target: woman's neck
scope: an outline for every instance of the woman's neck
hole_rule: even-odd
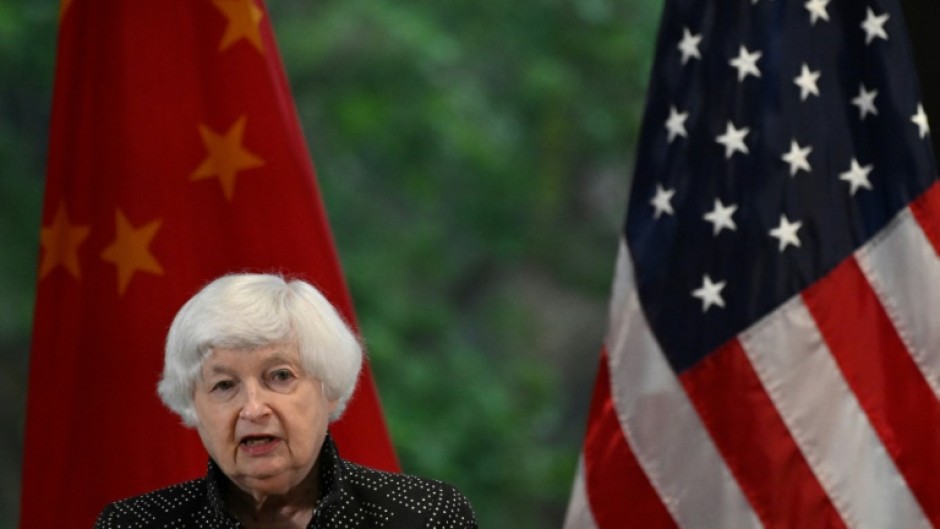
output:
[[[231,482],[227,488],[225,501],[230,510],[247,529],[263,528],[268,529],[305,529],[312,519],[318,503],[319,483],[319,464],[316,464],[304,480],[283,494],[267,494],[255,491],[243,490]]]
[[[312,519],[315,511],[315,505],[304,506],[284,505],[270,509],[266,508],[251,512],[242,512],[237,515],[240,522],[248,529],[303,529],[307,527]]]

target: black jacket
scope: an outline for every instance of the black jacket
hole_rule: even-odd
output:
[[[410,529],[427,528],[444,529],[457,528],[474,529],[478,526],[468,500],[452,486],[442,482],[405,475],[377,471],[341,459],[329,435],[320,454],[320,501],[308,529],[354,528]],[[153,528],[234,529],[243,527],[225,508],[220,492],[222,484],[228,479],[214,462],[210,460],[207,475],[203,478],[182,483],[152,492],[109,504],[99,516],[94,529]]]

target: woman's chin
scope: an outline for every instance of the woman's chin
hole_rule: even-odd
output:
[[[302,478],[298,479],[281,465],[253,465],[253,468],[248,468],[233,478],[239,487],[249,493],[254,494],[274,495],[287,493],[292,488],[297,485]]]

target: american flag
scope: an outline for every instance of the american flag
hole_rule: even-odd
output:
[[[902,11],[895,0],[666,0],[611,303],[609,325],[565,529],[656,528],[940,528],[940,258],[940,188]]]

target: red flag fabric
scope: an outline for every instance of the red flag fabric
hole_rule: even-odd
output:
[[[940,458],[940,324],[933,311],[940,301],[940,185],[899,2],[772,2],[761,0],[666,0],[610,307],[610,322],[565,529],[660,528],[883,528],[940,527],[940,490],[934,484]]]
[[[303,278],[318,286],[351,323],[355,319],[264,3],[257,0],[166,0],[159,2],[129,2],[122,0],[71,0],[62,3],[28,396],[22,490],[21,528],[90,527],[101,508],[108,502],[204,474],[207,458],[197,436],[161,405],[155,390],[162,368],[164,336],[177,309],[208,280],[231,271],[272,271]],[[394,472],[398,467],[368,366],[342,420],[330,427],[344,458]]]

